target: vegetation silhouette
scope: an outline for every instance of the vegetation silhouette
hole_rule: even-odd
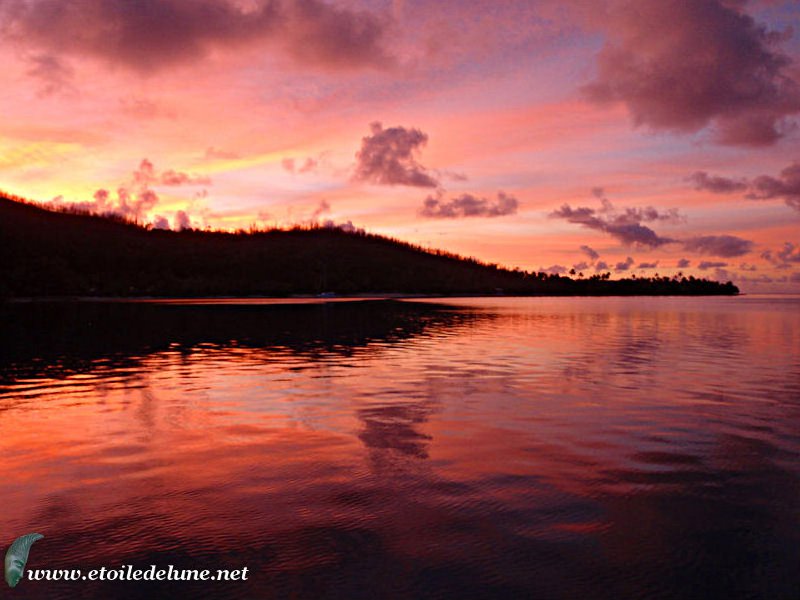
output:
[[[18,196],[0,193],[0,298],[83,296],[135,297],[274,296],[333,294],[345,295],[381,293],[439,295],[731,295],[740,292],[731,282],[723,283],[692,277],[635,277],[613,280],[609,272],[574,278],[561,275],[511,269],[439,250],[431,250],[384,236],[317,225],[296,226],[289,229],[262,230],[254,227],[234,232],[188,229],[177,231],[155,229],[114,214],[99,215],[69,207],[45,208]]]

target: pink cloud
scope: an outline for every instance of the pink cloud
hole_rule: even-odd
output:
[[[608,41],[598,56],[598,74],[596,80],[583,88],[589,98],[600,103],[620,101],[626,104],[637,125],[645,125],[657,130],[695,132],[713,124],[719,142],[732,145],[761,146],[770,145],[785,135],[788,127],[785,119],[800,112],[800,86],[792,77],[789,58],[777,48],[786,36],[758,23],[743,10],[743,4],[718,0],[629,0],[613,4],[606,23],[609,33]]]
[[[800,162],[794,162],[780,171],[777,177],[769,175],[761,175],[751,180],[743,179],[736,179],[718,176],[710,176],[704,172],[696,172],[688,179],[695,183],[695,189],[709,191],[720,194],[727,194],[747,191],[745,198],[752,200],[763,200],[782,199],[791,208],[800,211]]]
[[[215,50],[232,50],[260,44],[270,44],[273,49],[279,48],[300,63],[337,69],[390,66],[394,61],[386,49],[388,18],[369,12],[334,6],[320,0],[260,1],[249,9],[229,0],[148,0],[144,3],[125,0],[83,0],[72,2],[57,0],[26,1],[22,0],[5,0],[0,10],[0,33],[24,46],[53,54],[92,57],[145,74],[156,72],[176,64],[186,64],[202,60]]]
[[[496,217],[516,214],[519,205],[518,200],[513,196],[502,192],[498,192],[496,201],[492,201],[484,197],[478,197],[467,193],[461,194],[446,201],[442,192],[434,196],[427,196],[419,213],[423,217],[443,219],[450,219],[466,217]]]
[[[361,149],[356,153],[357,163],[354,179],[384,185],[400,185],[422,187],[438,187],[438,181],[416,160],[415,155],[427,142],[428,136],[419,129],[399,126],[384,129],[379,121],[371,124],[371,135],[362,138]]]

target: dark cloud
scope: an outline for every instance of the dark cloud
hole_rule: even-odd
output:
[[[606,198],[602,198],[603,203],[600,209],[585,207],[573,208],[566,204],[549,214],[553,218],[560,218],[572,223],[609,234],[624,244],[644,246],[654,248],[676,241],[672,239],[660,236],[648,226],[642,225],[643,222],[667,221],[679,221],[683,219],[675,208],[661,212],[652,207],[636,208],[627,208],[617,212]],[[594,188],[599,191],[602,197],[602,189]]]
[[[330,67],[349,68],[355,66],[372,66],[376,67],[392,65],[394,61],[384,48],[384,39],[387,27],[387,20],[379,17],[372,13],[341,8],[318,0],[296,0],[291,5],[294,9],[288,12],[290,26],[284,38],[290,54],[303,63],[324,65]]]
[[[800,162],[796,162],[783,169],[778,178],[765,175],[757,177],[751,181],[747,198],[754,200],[783,199],[786,204],[796,210],[800,211]]]
[[[40,81],[39,95],[48,96],[58,93],[72,90],[73,69],[57,56],[53,54],[38,54],[29,58],[30,67],[26,74]]]
[[[442,178],[448,179],[452,181],[461,182],[468,181],[468,176],[462,173],[446,170],[438,171],[437,170],[437,174]]]
[[[747,240],[731,235],[709,235],[693,237],[683,241],[683,246],[686,251],[693,251],[702,254],[727,258],[741,256],[746,254],[752,251],[754,245],[752,241]]]
[[[730,281],[735,278],[731,272],[726,269],[717,267],[719,268],[715,268],[713,276],[714,279],[720,281]]]
[[[595,261],[600,257],[599,253],[587,245],[580,245],[580,251],[587,255],[591,261]]]
[[[788,263],[800,263],[800,246],[789,242],[785,242],[783,248],[776,252],[776,256],[782,261]]]
[[[697,171],[688,178],[694,185],[695,189],[709,191],[715,193],[731,193],[743,191],[748,188],[745,180],[738,180],[715,176],[709,176],[707,172]]]
[[[768,250],[762,253],[761,257],[765,259],[774,265],[780,268],[791,268],[793,264],[800,264],[800,245],[794,244],[790,242],[785,242],[782,248],[775,250]]]
[[[762,274],[763,275],[753,276],[740,275],[738,278],[739,282],[754,284],[769,284],[776,283],[775,279],[766,275]]]
[[[691,262],[690,260],[685,258],[681,258],[677,263],[677,268],[686,268],[690,266]]]
[[[800,272],[796,272],[778,277],[771,277],[765,274],[754,276],[740,275],[736,278],[740,282],[756,284],[791,283],[800,283]]]
[[[645,125],[657,130],[695,132],[709,125],[714,125],[718,141],[725,144],[755,146],[770,145],[783,136],[789,126],[785,120],[800,111],[800,87],[790,71],[791,60],[778,49],[778,44],[789,36],[769,30],[743,11],[744,3],[721,0],[626,0],[616,4],[608,13],[608,39],[598,58],[598,77],[583,90],[591,100],[601,103],[619,101],[626,103],[636,125]]]
[[[711,261],[701,261],[698,265],[697,269],[704,270],[708,270],[713,268],[716,269],[726,267],[729,265],[725,262]]]
[[[640,263],[637,267],[637,269],[652,269],[657,268],[658,264],[658,260],[654,262],[644,262]]]
[[[602,271],[606,271],[609,269],[609,265],[604,261],[598,261],[595,265],[595,271],[599,272]]]
[[[781,199],[791,208],[800,211],[800,162],[794,162],[782,170],[778,177],[763,175],[757,177],[749,181],[745,179],[736,180],[723,177],[711,176],[704,172],[697,172],[688,178],[694,182],[696,189],[702,189],[718,193],[733,193],[747,190],[745,197],[751,200],[764,200]]]
[[[465,193],[446,201],[443,198],[443,194],[439,193],[435,196],[427,196],[419,213],[423,217],[434,218],[488,217],[498,217],[517,213],[519,203],[516,198],[501,191],[497,195],[497,201],[492,201],[483,197],[478,197]]]
[[[597,209],[586,207],[573,208],[565,204],[550,214],[550,218],[559,218],[595,230],[609,234],[625,245],[631,245],[654,248],[673,243],[682,243],[685,250],[713,256],[728,257],[741,256],[753,250],[753,242],[731,235],[714,235],[698,236],[686,239],[674,239],[660,236],[642,222],[680,222],[686,219],[675,209],[660,211],[652,207],[616,209],[603,195],[602,188],[595,188],[592,193],[601,199],[601,207]]]
[[[334,229],[343,231],[349,233],[365,233],[365,229],[354,225],[350,219],[345,222],[337,223],[332,220],[328,219],[323,222],[323,227],[330,229]]]
[[[615,272],[621,272],[628,271],[632,267],[635,262],[633,258],[629,256],[624,262],[617,262],[615,266]]]
[[[583,261],[572,265],[572,268],[577,271],[582,271],[587,270],[590,266],[587,262]]]
[[[62,0],[4,0],[0,7],[0,34],[21,44],[51,53],[90,56],[146,74],[180,63],[197,63],[214,50],[231,50],[260,43],[283,49],[299,63],[335,68],[390,66],[394,61],[385,48],[388,19],[369,12],[340,7],[318,0],[259,0],[246,8],[240,3],[228,0],[82,0],[66,2]]]
[[[415,155],[427,142],[428,136],[420,130],[415,128],[407,129],[400,126],[384,129],[379,121],[370,125],[372,134],[363,138],[361,148],[356,154],[357,164],[354,179],[382,185],[401,185],[423,187],[438,187],[439,182],[426,171],[428,170],[416,161]]]
[[[540,268],[539,271],[550,274],[557,275],[565,274],[568,270],[565,266],[556,264],[546,268]]]

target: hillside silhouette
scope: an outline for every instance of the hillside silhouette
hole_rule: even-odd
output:
[[[735,285],[688,277],[662,277],[610,280],[610,272],[582,278],[513,270],[444,252],[426,249],[378,235],[319,226],[301,227],[285,230],[224,232],[193,230],[172,231],[151,229],[111,215],[100,216],[67,209],[51,210],[6,194],[0,196],[0,297],[107,296],[166,296],[187,297],[210,296],[286,296],[296,294],[358,294],[381,293],[447,295],[497,294],[520,295],[714,295],[739,293]]]

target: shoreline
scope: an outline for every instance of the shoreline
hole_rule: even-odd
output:
[[[681,298],[767,296],[790,297],[798,294],[751,294],[741,292],[733,294],[429,294],[373,293],[340,295],[245,296],[60,296],[27,296],[0,298],[0,304],[75,303],[127,303],[201,305],[220,304],[234,305],[291,303],[292,304],[314,304],[367,301],[430,299],[491,298],[637,298]]]

